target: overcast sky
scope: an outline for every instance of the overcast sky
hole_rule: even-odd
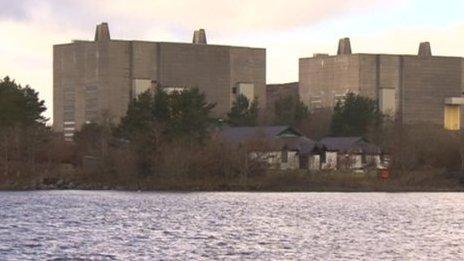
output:
[[[267,83],[298,81],[298,58],[311,56],[315,53],[336,53],[338,38],[350,36],[353,52],[360,52],[416,54],[420,41],[431,41],[433,55],[464,56],[464,0],[248,0],[133,0],[129,1],[115,0],[0,0],[0,77],[9,76],[22,84],[28,84],[40,92],[41,99],[45,99],[48,109],[47,116],[52,117],[52,44],[68,43],[73,39],[93,39],[96,23],[109,22],[112,38],[140,40],[190,42],[195,28],[206,28],[208,43],[260,47],[267,48]]]

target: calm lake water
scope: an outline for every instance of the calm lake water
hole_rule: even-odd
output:
[[[464,193],[403,193],[399,194],[377,193],[148,193],[114,192],[58,191],[38,192],[0,192],[0,260],[88,259],[93,260],[199,260],[219,259],[304,260],[312,259],[323,260],[392,260],[462,260],[464,256]]]

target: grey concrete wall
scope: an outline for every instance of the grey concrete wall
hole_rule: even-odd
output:
[[[462,73],[461,68],[461,58],[445,57],[433,57],[404,56],[402,70],[403,80],[402,115],[404,123],[414,123],[425,122],[443,125],[444,119],[444,98],[460,96],[462,83],[461,78]]]
[[[393,89],[395,95],[394,100],[394,104],[387,104],[387,107],[391,107],[396,108],[391,112],[391,116],[395,116],[400,108],[400,97],[401,75],[401,63],[400,56],[396,55],[381,55],[379,65],[379,80],[378,87],[381,91],[381,89]]]
[[[239,82],[246,83],[253,83],[255,87],[255,94],[259,97],[260,107],[265,107],[266,56],[265,49],[196,44],[132,41],[107,40],[103,41],[79,41],[71,44],[55,45],[53,61],[54,71],[54,130],[63,131],[64,112],[63,108],[64,88],[73,88],[75,92],[75,114],[76,130],[86,121],[86,86],[96,86],[98,90],[94,95],[98,97],[98,109],[100,114],[110,116],[116,122],[126,114],[128,105],[132,97],[133,80],[138,79],[157,81],[161,86],[182,87],[196,87],[206,94],[208,101],[217,104],[214,113],[219,116],[224,116],[230,109],[232,101],[232,90]]]
[[[77,124],[81,124],[85,121],[84,112],[84,90],[85,86],[98,83],[100,70],[98,70],[99,65],[97,61],[97,44],[90,42],[79,42],[73,44],[54,46],[54,55],[53,59],[54,75],[54,128],[60,131],[63,129],[64,113],[64,102],[65,88],[70,88],[74,90],[74,98],[75,96],[74,109],[75,113],[74,120]]]
[[[151,42],[135,41],[131,41],[131,51],[132,59],[131,63],[132,67],[131,78],[134,79],[148,79],[158,81],[158,61],[159,44]]]
[[[63,97],[66,86],[74,88],[75,94],[75,120],[77,128],[86,122],[86,93],[85,88],[91,86],[96,86],[98,90],[97,93],[99,115],[107,114],[113,116],[116,121],[126,113],[129,100],[130,91],[129,66],[130,57],[129,52],[129,43],[120,41],[101,41],[99,42],[78,42],[71,44],[54,46],[54,129],[58,131],[62,131],[63,125]]]
[[[269,107],[273,108],[276,101],[282,98],[291,97],[295,97],[293,98],[299,99],[299,83],[297,82],[290,82],[292,83],[274,84],[268,84],[266,87],[266,99],[267,107]]]
[[[216,103],[215,114],[219,116],[224,116],[229,110],[234,98],[232,90],[240,82],[255,84],[255,93],[258,97],[260,105],[265,105],[265,70],[266,66],[265,61],[265,49],[222,46],[167,43],[159,43],[160,64],[159,81],[162,86],[185,86],[196,87],[206,94],[208,101]]]
[[[461,72],[462,70],[461,77],[461,89],[464,94],[464,58],[462,58],[461,61]]]
[[[381,56],[377,55],[361,54],[359,57],[359,78],[360,76],[359,83],[359,94],[366,96],[375,100],[377,100],[379,95],[378,94],[378,87],[380,82],[381,62]]]
[[[100,74],[102,95],[106,95],[102,99],[102,106],[101,110],[103,114],[107,112],[114,118],[115,122],[119,122],[117,121],[126,114],[131,94],[130,63],[131,58],[130,53],[130,43],[125,41],[110,41],[107,49],[103,46],[102,50],[107,50],[107,56],[101,56],[100,61],[102,64],[102,74]]]
[[[229,48],[222,46],[164,43],[160,43],[160,82],[162,86],[178,86],[195,87],[206,94],[208,102],[216,102],[215,112],[220,115],[229,110],[230,97],[229,92],[231,92],[230,84],[230,65]]]
[[[266,50],[264,49],[236,47],[230,47],[230,89],[229,94],[230,98],[228,111],[236,96],[232,92],[232,88],[237,86],[238,83],[250,83],[254,84],[254,92],[258,99],[259,107],[263,109],[266,107]]]
[[[300,96],[307,105],[314,96],[321,96],[323,107],[329,107],[334,105],[333,98],[334,94],[342,94],[348,90],[354,91],[377,100],[381,89],[394,89],[394,99],[388,99],[388,104],[394,100],[395,115],[400,116],[404,123],[416,123],[423,122],[443,125],[444,103],[444,98],[460,96],[464,87],[464,78],[463,59],[456,57],[416,56],[411,55],[356,54],[352,55],[346,55],[300,59]]]
[[[53,129],[62,133],[63,129],[62,123],[63,125],[63,92],[62,85],[64,69],[63,58],[64,60],[62,46],[54,46],[53,49],[53,109]]]
[[[306,105],[311,106],[310,101],[315,97],[321,97],[322,105],[325,107],[333,106],[335,102],[334,99],[335,95],[340,95],[344,94],[348,91],[359,92],[360,80],[360,74],[359,70],[360,66],[360,55],[343,55],[339,56],[308,58],[300,59],[299,64],[299,89],[300,97]]]

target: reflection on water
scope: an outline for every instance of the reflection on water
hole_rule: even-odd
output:
[[[398,260],[437,259],[461,259],[464,255],[464,193],[427,193],[405,194],[367,193],[143,193],[109,192],[55,191],[51,192],[0,192],[0,260],[75,259],[113,260],[160,259],[168,260],[189,259],[316,259],[325,260],[348,259],[394,259]]]

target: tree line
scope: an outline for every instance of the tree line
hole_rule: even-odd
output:
[[[6,76],[0,83],[0,179],[35,178],[65,172],[64,165],[73,166],[81,176],[90,179],[140,181],[147,177],[205,178],[229,178],[244,180],[251,176],[266,173],[261,163],[250,161],[246,147],[238,148],[217,141],[214,136],[215,130],[224,126],[290,125],[298,128],[310,138],[317,139],[324,136],[363,136],[378,144],[391,155],[396,169],[408,171],[425,167],[453,169],[460,168],[461,164],[459,136],[444,131],[436,126],[429,126],[421,128],[409,128],[382,114],[379,110],[375,100],[350,93],[332,109],[310,109],[296,97],[282,97],[275,102],[272,113],[261,109],[257,99],[250,100],[242,95],[237,96],[226,118],[222,120],[212,115],[216,104],[208,102],[204,94],[197,89],[191,89],[180,92],[167,93],[161,90],[147,91],[130,102],[126,115],[117,123],[103,114],[101,121],[84,125],[75,135],[73,144],[64,142],[62,135],[54,133],[46,124],[47,120],[43,115],[46,110],[44,101],[39,98],[37,91],[28,86],[22,86]],[[85,158],[93,162],[92,171],[87,171]]]
[[[46,110],[43,100],[39,99],[38,94],[35,90],[28,86],[22,86],[9,78],[5,76],[0,82],[0,152],[1,154],[0,167],[2,175],[6,176],[12,173],[21,173],[21,171],[35,171],[36,169],[38,160],[44,160],[47,156],[45,145],[49,142],[52,134],[50,129],[46,125],[47,119],[42,115]],[[43,156],[42,159],[37,158],[40,152]]]

